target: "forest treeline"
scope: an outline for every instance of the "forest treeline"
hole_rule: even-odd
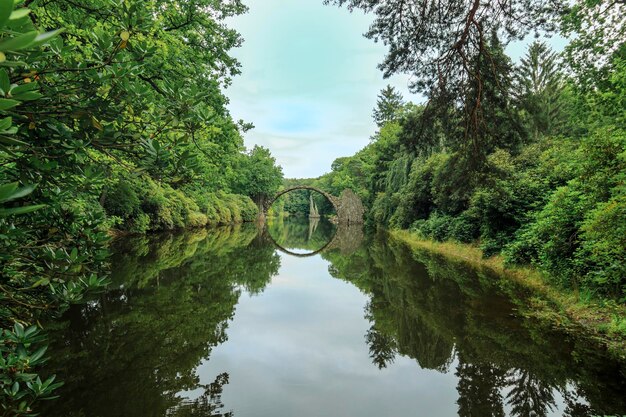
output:
[[[243,42],[240,35],[225,25],[225,20],[248,10],[240,1],[102,0],[87,1],[0,0],[0,326],[5,329],[0,340],[0,388],[1,415],[29,414],[32,402],[50,395],[56,385],[51,379],[41,381],[31,372],[45,358],[38,329],[29,326],[106,285],[109,231],[113,229],[137,233],[255,220],[258,206],[252,201],[262,194],[272,194],[281,184],[282,172],[266,148],[244,149],[242,134],[253,125],[233,119],[227,108],[228,99],[224,92],[241,67],[229,52]]]
[[[409,229],[422,238],[480,244],[485,256],[501,253],[509,264],[531,264],[547,273],[553,283],[580,292],[582,298],[596,297],[626,302],[626,9],[621,2],[579,1],[567,7],[558,2],[508,1],[498,3],[449,1],[448,14],[436,14],[438,6],[425,2],[338,0],[332,2],[375,13],[375,20],[367,36],[387,43],[391,50],[381,66],[386,75],[404,71],[413,75],[413,90],[427,96],[424,104],[407,103],[392,86],[381,91],[373,116],[378,128],[368,145],[353,156],[335,160],[330,173],[316,180],[315,184],[335,194],[350,187],[362,197],[368,207],[368,224],[388,228]],[[534,32],[562,35],[570,40],[562,54],[552,51],[546,42],[532,41],[520,62],[515,65],[505,51],[505,45]]]

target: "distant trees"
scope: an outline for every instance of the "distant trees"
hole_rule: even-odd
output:
[[[400,114],[399,114],[404,104],[403,97],[395,88],[388,84],[379,94],[376,106],[373,111],[373,118],[378,127],[382,127],[386,123],[392,121],[398,118]]]

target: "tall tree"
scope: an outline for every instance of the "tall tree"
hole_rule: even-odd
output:
[[[495,2],[483,0],[374,0],[325,0],[325,2],[375,13],[376,19],[365,36],[376,41],[381,41],[389,46],[389,52],[380,66],[386,77],[396,73],[408,73],[415,77],[411,87],[415,91],[425,93],[429,98],[444,99],[458,105],[459,98],[462,102],[459,107],[463,109],[466,128],[465,140],[473,142],[475,149],[477,144],[475,140],[484,132],[484,123],[480,109],[482,102],[480,95],[483,79],[477,67],[471,63],[477,59],[491,60],[488,39],[492,33],[497,33],[505,44],[510,41],[521,39],[531,31],[555,30],[561,13],[566,6],[561,0],[504,0]],[[469,83],[474,83],[476,94],[468,96],[465,92]]]
[[[404,104],[402,95],[391,85],[387,85],[379,94],[376,106],[373,111],[373,118],[379,128],[388,122],[397,119],[400,111]]]
[[[282,168],[276,165],[276,161],[268,149],[261,146],[255,145],[254,148],[242,156],[236,168],[233,180],[235,184],[234,188],[236,192],[249,196],[258,204],[262,203],[265,198],[275,193],[282,183],[283,177]]]
[[[515,90],[521,107],[525,111],[528,125],[535,139],[541,135],[553,133],[559,121],[562,105],[563,79],[558,67],[557,54],[548,47],[545,43],[536,41],[530,45],[527,52],[516,69],[515,80],[516,86]]]
[[[472,76],[473,72],[468,64],[474,52],[484,53],[485,41],[494,30],[502,35],[505,42],[523,38],[530,30],[552,30],[556,28],[558,13],[564,9],[563,1],[554,0],[505,0],[496,2],[483,0],[437,0],[324,0],[328,4],[346,5],[350,9],[359,9],[376,14],[376,19],[365,36],[376,41],[383,40],[391,49],[380,66],[386,77],[402,71],[417,76],[412,86],[419,91],[428,93],[434,86],[451,87],[464,77]]]

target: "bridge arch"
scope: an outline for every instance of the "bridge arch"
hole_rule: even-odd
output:
[[[333,206],[337,214],[338,224],[362,224],[365,210],[361,200],[351,189],[345,189],[339,197],[334,196],[327,192],[317,187],[305,185],[292,186],[280,191],[275,195],[263,203],[259,214],[264,220],[269,209],[279,197],[287,193],[297,190],[310,190],[322,194]]]
[[[280,197],[290,192],[298,190],[307,190],[314,191],[322,195],[332,204],[335,211],[339,214],[338,202],[335,197],[328,193],[316,187],[304,185],[300,185],[296,186],[292,186],[280,191],[265,203],[263,209],[265,215],[270,208],[276,201]]]

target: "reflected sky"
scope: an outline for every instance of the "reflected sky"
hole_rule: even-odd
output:
[[[363,313],[368,297],[350,284],[334,279],[327,272],[329,263],[319,256],[304,259],[281,255],[281,270],[261,297],[244,296],[240,298],[235,317],[228,330],[229,340],[213,350],[211,358],[199,367],[198,373],[203,383],[208,383],[223,371],[230,374],[230,384],[225,387],[222,397],[226,410],[232,410],[235,416],[358,416],[406,415],[409,410],[423,410],[425,416],[450,416],[456,414],[456,379],[453,375],[420,369],[412,359],[400,358],[387,368],[380,371],[372,364],[364,337],[370,325]]]

